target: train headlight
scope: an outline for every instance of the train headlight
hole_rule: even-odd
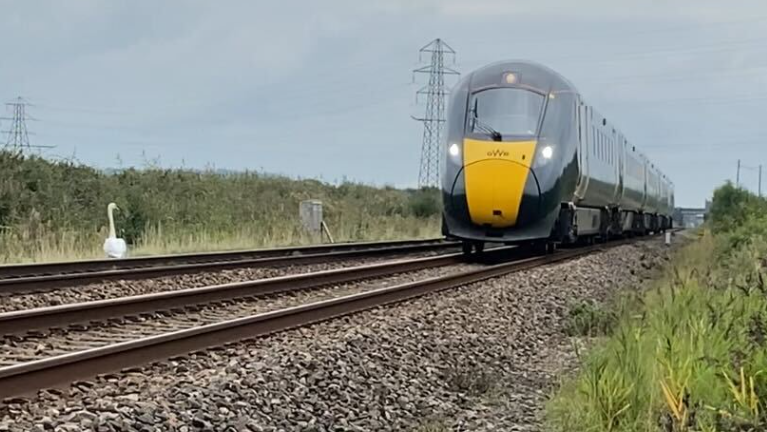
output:
[[[454,143],[450,145],[448,151],[451,156],[456,157],[460,154],[460,149],[458,145],[459,144]]]
[[[541,150],[541,154],[544,159],[551,159],[553,155],[554,151],[553,147],[551,146],[546,146]]]

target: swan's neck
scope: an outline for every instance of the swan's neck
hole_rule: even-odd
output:
[[[116,238],[116,231],[114,221],[113,212],[113,208],[109,206],[108,210],[109,228],[109,238]]]

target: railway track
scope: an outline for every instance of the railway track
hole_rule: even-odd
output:
[[[130,315],[135,315],[166,311],[203,304],[247,298],[255,298],[282,293],[316,289],[328,285],[334,285],[445,266],[459,264],[464,262],[463,254],[458,253],[414,259],[391,261],[346,268],[297,274],[257,280],[170,291],[110,299],[0,313],[0,334],[22,334],[31,330],[53,327],[63,327],[74,324]],[[496,254],[510,250],[505,249],[493,252]]]
[[[420,277],[414,281],[353,291],[342,291],[318,300],[265,311],[247,307],[258,302],[258,295],[274,294],[294,289],[314,289],[321,285],[335,284],[411,271],[417,271],[461,262],[459,254],[428,258],[413,261],[375,264],[351,269],[336,270],[237,284],[170,293],[121,299],[3,314],[0,319],[3,333],[28,333],[5,338],[6,346],[23,348],[7,350],[0,359],[0,399],[25,394],[37,390],[152,361],[180,355],[218,345],[302,326],[423,295],[480,281],[518,271],[577,258],[602,249],[627,243],[623,241],[558,252],[550,255],[520,259],[472,268],[465,268],[436,277]],[[28,330],[61,325],[57,338],[65,343],[58,347],[31,344],[25,338],[46,338],[45,334]],[[104,323],[62,328],[76,321],[106,320]],[[68,336],[71,330],[85,331],[86,337]],[[509,252],[495,251],[499,256]]]
[[[39,291],[56,288],[110,280],[139,279],[240,268],[254,268],[271,266],[312,264],[344,259],[370,257],[386,255],[448,250],[457,248],[459,244],[438,239],[383,242],[367,242],[239,251],[129,258],[120,260],[97,260],[0,266],[0,294],[13,294]]]

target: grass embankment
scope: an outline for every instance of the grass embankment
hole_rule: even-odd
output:
[[[294,245],[308,242],[298,223],[298,206],[302,199],[318,199],[323,201],[324,218],[336,241],[351,241],[430,237],[439,235],[439,196],[436,190],[401,190],[389,187],[379,188],[351,183],[336,186],[314,180],[298,180],[252,172],[223,174],[212,171],[170,170],[153,168],[124,170],[116,174],[107,174],[86,166],[67,162],[53,162],[35,157],[23,157],[0,151],[0,262],[43,261],[103,257],[102,245],[107,233],[106,205],[114,201],[123,211],[115,213],[118,235],[128,240],[131,255]]]
[[[708,226],[699,240],[683,248],[665,271],[665,275],[645,292],[624,296],[605,312],[575,313],[582,318],[573,328],[583,336],[602,335],[596,347],[583,357],[578,375],[565,383],[548,408],[551,429],[565,431],[730,431],[767,430],[767,281],[767,202],[731,185],[716,190]]]

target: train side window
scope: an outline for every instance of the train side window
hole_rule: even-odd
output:
[[[614,144],[611,140],[610,151],[610,158],[611,164],[615,165],[614,164],[615,162],[614,159],[614,149],[613,144]]]
[[[603,145],[603,138],[600,130],[599,135],[598,154],[599,158],[602,159],[603,159],[602,151]]]
[[[603,133],[601,136],[601,145],[600,147],[601,157],[604,162],[605,156],[605,138]]]
[[[601,135],[599,131],[597,129],[595,139],[595,154],[598,159],[599,157],[599,151],[601,139]]]
[[[602,159],[602,132],[597,131],[597,157],[598,159]]]
[[[578,141],[580,145],[582,142],[581,122],[580,121],[580,109],[578,104],[576,100],[575,108],[575,112],[576,122],[578,129]],[[579,152],[581,147],[579,144]]]

